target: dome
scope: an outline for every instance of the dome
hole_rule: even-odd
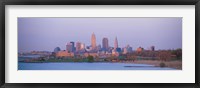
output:
[[[54,50],[54,52],[57,52],[61,50],[59,47],[56,47]]]

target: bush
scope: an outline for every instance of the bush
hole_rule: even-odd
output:
[[[160,67],[166,67],[165,63],[161,62],[160,65]]]
[[[88,56],[87,59],[88,57],[88,62],[94,62],[94,60],[93,56]]]

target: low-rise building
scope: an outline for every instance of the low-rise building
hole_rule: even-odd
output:
[[[145,49],[141,47],[139,47],[139,49],[138,47],[136,51],[139,52],[141,52]]]
[[[97,57],[98,55],[98,53],[84,53],[85,58],[86,57],[90,56]]]
[[[73,57],[74,55],[74,53],[72,52],[64,51],[60,51],[56,53],[56,57]]]

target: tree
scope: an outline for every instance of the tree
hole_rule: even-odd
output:
[[[159,53],[159,59],[162,61],[166,61],[170,59],[171,59],[171,53],[167,51],[162,51],[160,52]]]
[[[87,58],[88,58],[88,62],[94,62],[94,57],[89,55]]]
[[[182,60],[182,49],[177,49],[176,51],[176,55],[178,60]]]

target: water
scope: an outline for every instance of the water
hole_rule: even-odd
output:
[[[27,63],[19,62],[18,65],[18,70],[175,70],[177,69],[169,68],[165,68],[155,67],[152,65],[141,64],[125,63],[81,63],[65,62],[66,63],[62,62],[45,63]]]

